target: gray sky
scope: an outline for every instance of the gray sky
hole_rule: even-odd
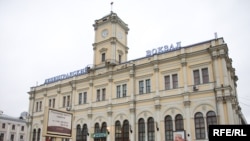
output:
[[[93,62],[93,55],[92,44],[94,41],[94,21],[110,13],[111,9],[110,4],[111,0],[0,0],[0,103],[0,109],[6,114],[12,116],[19,116],[21,112],[28,111],[29,98],[27,93],[32,86],[43,84],[45,79],[62,74],[81,69]],[[250,41],[250,0],[135,0],[113,0],[113,10],[122,19],[127,23],[130,29],[128,35],[128,44],[129,50],[128,59],[130,60],[146,56],[146,50],[181,41],[182,46],[188,45],[208,40],[213,38],[216,31],[219,37],[223,37],[229,48],[229,55],[233,62],[233,66],[239,79],[237,82],[237,90],[241,108],[249,124],[250,121],[250,97],[248,89],[250,66],[249,62],[250,58],[248,41]]]

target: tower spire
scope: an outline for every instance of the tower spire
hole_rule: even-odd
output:
[[[113,2],[109,3],[111,4],[111,14],[113,11]]]

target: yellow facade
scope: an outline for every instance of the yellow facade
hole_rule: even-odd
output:
[[[237,78],[235,70],[232,66],[232,61],[228,55],[228,48],[222,37],[179,48],[175,50],[160,53],[133,60],[128,61],[127,58],[128,49],[127,44],[128,26],[115,13],[111,12],[110,14],[94,22],[95,40],[93,44],[94,57],[93,55],[93,66],[89,66],[84,74],[71,76],[65,79],[51,79],[50,83],[46,83],[42,85],[34,87],[29,91],[30,98],[29,113],[33,116],[29,121],[30,141],[33,138],[34,130],[46,128],[47,123],[44,123],[45,107],[49,107],[63,111],[68,111],[73,114],[72,125],[72,136],[70,140],[77,141],[78,139],[77,127],[81,127],[81,131],[84,125],[87,125],[87,133],[86,140],[93,141],[101,138],[94,138],[98,131],[95,128],[98,123],[101,129],[103,123],[106,123],[106,135],[102,140],[113,141],[118,140],[117,136],[121,135],[124,140],[136,141],[141,139],[140,135],[144,136],[142,140],[150,140],[161,141],[166,140],[166,116],[172,117],[172,132],[179,131],[185,131],[185,138],[188,140],[208,140],[207,128],[208,126],[207,122],[208,118],[207,113],[211,111],[215,113],[214,117],[216,124],[245,124],[244,116],[242,115],[237,96],[237,89],[236,84]],[[197,135],[196,131],[195,122],[197,113],[201,113],[204,123],[204,134]],[[122,126],[126,123],[123,121],[128,121],[128,129],[123,128],[128,132],[128,137],[118,129],[118,120]],[[139,120],[144,118],[145,134],[139,128]],[[150,126],[151,121],[148,119],[153,119],[152,126]],[[175,119],[178,114],[181,119]],[[45,141],[45,136],[41,139]],[[198,80],[199,84],[195,85]]]

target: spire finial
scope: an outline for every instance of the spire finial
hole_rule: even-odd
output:
[[[113,8],[112,5],[113,7],[113,2],[109,3],[111,4],[111,12],[113,12]]]

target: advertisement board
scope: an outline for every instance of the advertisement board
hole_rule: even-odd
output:
[[[47,133],[45,134],[50,135],[64,136],[71,137],[72,131],[72,114],[67,112],[60,111],[52,109],[49,109],[48,112],[47,127],[46,129]]]

